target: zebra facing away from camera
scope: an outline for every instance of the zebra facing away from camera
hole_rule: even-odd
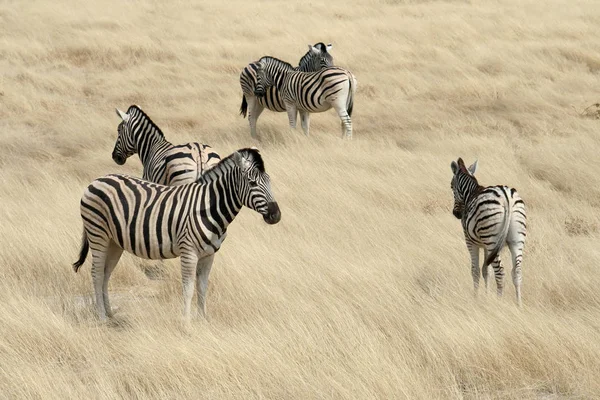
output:
[[[102,322],[112,315],[108,294],[108,281],[124,250],[144,259],[167,259],[180,257],[184,305],[183,312],[185,323],[189,322],[194,281],[195,277],[199,314],[206,316],[206,295],[208,280],[214,257],[225,239],[228,226],[244,206],[252,209],[261,214],[266,223],[275,224],[280,221],[281,213],[272,193],[269,175],[265,171],[263,159],[257,149],[239,149],[203,174],[197,182],[176,186],[167,186],[119,174],[110,174],[93,181],[85,190],[80,203],[80,210],[84,228],[79,259],[72,266],[76,273],[85,261],[89,248],[93,254],[92,275],[97,313]]]
[[[240,114],[245,118],[247,114],[250,127],[251,136],[256,139],[256,127],[257,119],[265,108],[271,111],[278,112],[282,112],[286,111],[285,105],[281,96],[276,86],[272,86],[268,88],[263,96],[259,97],[255,96],[257,62],[253,62],[246,66],[242,71],[240,75],[240,84],[243,92],[242,103],[240,109]],[[330,53],[333,44],[325,44],[321,42],[314,45],[308,45],[308,52],[301,58],[297,67],[291,67],[295,70],[307,72],[317,71],[328,67],[333,66],[333,58]]]
[[[352,126],[351,117],[355,92],[357,84],[356,80],[351,72],[339,67],[330,67],[314,72],[308,72],[294,71],[290,64],[269,56],[260,59],[256,73],[257,79],[255,93],[259,98],[265,96],[270,86],[276,86],[281,95],[288,115],[290,128],[295,129],[296,125],[297,114],[300,114],[301,122],[304,133],[308,136],[310,127],[310,113],[318,113],[326,111],[333,107],[342,121],[342,138],[352,139]]]
[[[474,175],[477,168],[477,160],[467,169],[461,157],[456,161],[452,161],[451,166],[453,177],[451,182],[454,198],[453,216],[461,220],[466,244],[471,257],[471,268],[475,294],[478,290],[480,274],[479,259],[480,248],[484,249],[484,260],[482,271],[486,292],[488,287],[488,267],[491,263],[494,270],[498,296],[502,296],[504,281],[504,272],[499,255],[506,243],[512,255],[512,277],[515,287],[517,304],[521,307],[521,287],[522,277],[521,273],[522,255],[526,237],[526,215],[525,204],[515,189],[505,186],[480,186]]]
[[[113,160],[119,165],[123,165],[130,156],[137,153],[143,165],[143,179],[156,183],[173,186],[194,182],[204,172],[219,162],[221,156],[208,145],[195,142],[175,146],[165,139],[163,132],[147,115],[138,105],[131,105],[126,113],[116,108],[117,115],[122,119],[118,126],[118,136],[112,154]]]

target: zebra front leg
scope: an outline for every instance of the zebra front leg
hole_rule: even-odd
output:
[[[512,272],[512,277],[515,288],[517,305],[520,307],[522,306],[521,293],[522,274],[521,270],[522,256],[523,246],[523,242],[519,242],[515,243],[508,243],[509,248],[512,256],[512,261],[513,265]]]
[[[205,318],[206,318],[206,294],[208,286],[208,279],[212,266],[214,258],[214,254],[205,257],[199,260],[197,264],[196,271],[197,303],[198,301],[198,314]]]
[[[471,257],[471,270],[473,282],[474,290],[474,296],[477,296],[478,292],[480,277],[479,255],[480,251],[479,248],[475,245],[468,243],[467,247]]]
[[[105,262],[103,284],[102,288],[104,305],[106,314],[108,317],[112,317],[113,313],[110,305],[108,293],[108,283],[109,279],[121,256],[124,251],[112,240],[106,252],[106,258]]]
[[[95,301],[98,317],[101,322],[106,322],[107,318],[104,300],[103,289],[107,248],[100,250],[92,250],[93,259],[91,272],[95,295]]]
[[[342,126],[342,138],[352,139],[352,124],[351,119],[346,109],[346,105],[342,103],[341,105],[339,101],[333,105],[337,113],[341,120]]]
[[[290,128],[295,129],[296,127],[296,123],[298,111],[296,106],[292,104],[286,103],[286,111],[288,115],[289,123]]]
[[[254,96],[250,95],[246,95],[248,103],[248,111],[249,109],[248,117],[251,133],[251,138],[257,138],[257,121],[259,117],[264,109],[264,106],[260,104],[259,100]]]
[[[299,111],[301,122],[302,128],[306,136],[309,136],[310,122],[310,113],[305,111]]]
[[[184,304],[183,311],[183,318],[185,326],[189,325],[190,319],[191,304],[194,288],[194,281],[196,268],[198,261],[198,256],[192,251],[185,252],[182,252],[181,257],[182,287],[183,300]]]

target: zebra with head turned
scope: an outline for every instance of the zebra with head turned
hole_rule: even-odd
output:
[[[300,114],[301,122],[304,133],[308,136],[310,125],[310,113],[317,113],[326,111],[333,107],[342,121],[342,137],[352,139],[352,126],[351,117],[353,106],[353,101],[356,88],[356,80],[351,72],[339,67],[330,67],[314,72],[307,72],[295,71],[290,64],[272,57],[267,56],[260,59],[257,64],[255,96],[264,97],[270,86],[275,86],[280,93],[288,115],[290,126],[293,130],[296,126],[297,113]]]
[[[199,313],[206,316],[206,304],[205,299],[209,275],[213,262],[214,254],[218,251],[226,237],[226,230],[244,205],[260,213],[268,224],[277,224],[282,216],[271,190],[270,177],[265,171],[263,159],[257,149],[239,149],[202,175],[197,182],[176,186],[166,186],[119,174],[111,174],[94,180],[85,190],[80,203],[80,209],[84,227],[80,256],[73,266],[75,273],[84,262],[90,248],[93,256],[92,274],[97,312],[102,322],[112,315],[108,294],[108,281],[124,250],[145,259],[166,259],[181,257],[182,280],[184,304],[183,312],[185,320],[189,321],[194,282],[196,278]]]
[[[453,215],[461,220],[467,247],[471,256],[471,269],[475,292],[477,293],[480,275],[479,258],[480,248],[484,249],[484,261],[482,269],[483,277],[487,291],[488,285],[488,267],[491,263],[494,270],[498,295],[502,296],[504,281],[504,273],[499,254],[506,243],[511,251],[513,265],[512,274],[513,282],[515,286],[517,303],[521,306],[521,284],[522,280],[521,271],[522,255],[526,237],[526,215],[525,204],[515,189],[505,186],[490,186],[486,187],[479,185],[474,175],[477,168],[477,160],[467,169],[461,157],[451,163],[453,175],[451,185],[454,197]]]
[[[286,110],[283,100],[275,85],[268,88],[263,96],[259,97],[255,96],[257,62],[253,62],[246,66],[242,71],[240,75],[240,83],[243,93],[242,103],[239,113],[245,117],[247,113],[252,138],[256,138],[256,127],[257,119],[265,108],[275,112],[282,112]],[[301,58],[297,67],[291,67],[295,70],[307,72],[315,71],[332,66],[333,66],[333,58],[329,53],[332,48],[332,44],[325,44],[321,42],[314,45],[308,45],[308,52]]]
[[[143,165],[143,179],[156,183],[168,185],[178,185],[193,182],[204,172],[219,162],[221,156],[208,145],[195,142],[179,145],[174,145],[166,140],[162,131],[138,105],[131,105],[126,113],[116,108],[117,115],[122,119],[118,126],[118,136],[112,154],[113,160],[119,165],[123,165],[130,156],[137,153]]]

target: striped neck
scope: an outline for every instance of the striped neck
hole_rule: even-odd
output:
[[[198,180],[193,184],[207,186],[214,193],[214,197],[219,203],[219,207],[223,207],[223,211],[226,211],[230,218],[227,218],[229,224],[233,220],[243,207],[240,190],[241,186],[242,172],[235,162],[231,155],[221,161],[198,178]]]
[[[146,166],[154,159],[156,155],[161,153],[173,145],[165,139],[164,135],[158,126],[147,116],[143,110],[136,106],[131,106],[128,110],[128,114],[132,116],[128,123],[131,132],[133,132],[133,139],[136,151],[143,165]]]
[[[287,72],[297,70],[292,65],[286,62],[270,56],[265,56],[260,59],[265,65],[265,73],[271,77],[271,83],[280,90],[284,77]]]
[[[478,183],[475,177],[467,173],[463,173],[458,177],[457,184],[457,190],[463,200],[465,205],[467,204],[475,197],[479,194],[482,188]]]

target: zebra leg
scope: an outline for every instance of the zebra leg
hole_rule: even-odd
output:
[[[251,95],[245,95],[248,102],[248,108],[249,112],[248,115],[248,120],[250,125],[251,135],[252,139],[257,137],[256,125],[257,127],[257,121],[264,108],[260,103],[256,97]]]
[[[488,292],[488,281],[489,273],[488,275],[489,265],[485,265],[485,261],[484,264],[482,267],[482,273],[485,284],[485,289],[487,295]],[[484,260],[486,260],[488,256],[488,250],[484,248]]]
[[[108,283],[109,279],[121,256],[124,251],[112,240],[106,252],[106,257],[104,270],[103,289],[102,287],[103,294],[103,298],[105,310],[108,317],[112,317],[113,313],[110,305],[108,293]]]
[[[299,111],[301,122],[302,128],[306,136],[309,136],[310,120],[310,113],[305,111]]]
[[[479,255],[480,251],[479,248],[475,245],[468,243],[467,247],[471,257],[471,271],[473,280],[474,290],[474,295],[476,296],[478,292],[480,276]]]
[[[494,270],[497,289],[497,293],[498,297],[501,297],[503,293],[504,279],[504,275],[505,275],[503,267],[501,263],[500,256],[498,253],[492,262],[493,271]]]
[[[212,266],[214,258],[214,254],[205,257],[199,260],[197,264],[196,271],[196,282],[197,294],[198,310],[198,314],[205,318],[206,318],[206,294],[208,286],[208,279]]]
[[[509,242],[508,244],[512,257],[513,266],[512,271],[512,277],[515,288],[516,294],[516,298],[519,308],[522,304],[521,295],[521,288],[522,278],[521,271],[522,255],[523,247],[522,242]]]
[[[93,259],[91,272],[95,295],[95,303],[98,316],[101,322],[105,322],[107,318],[104,300],[103,291],[104,275],[107,252],[107,248],[100,250],[92,250]]]
[[[185,325],[189,324],[190,319],[191,303],[193,295],[195,272],[198,260],[198,257],[195,252],[191,251],[181,252],[180,262],[181,260],[182,284],[182,289],[184,305],[183,310],[183,317]]]
[[[295,105],[286,103],[286,110],[288,115],[289,123],[290,128],[295,129],[296,127],[296,123],[298,111],[296,106]]]
[[[352,139],[352,126],[351,119],[346,109],[346,106],[339,99],[333,106],[341,120],[342,126],[342,138]]]

